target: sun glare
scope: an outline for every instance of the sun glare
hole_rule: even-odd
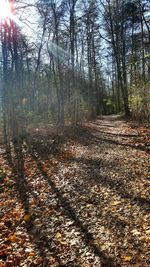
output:
[[[0,0],[0,20],[3,21],[4,21],[12,17],[12,8],[11,3],[7,0]]]

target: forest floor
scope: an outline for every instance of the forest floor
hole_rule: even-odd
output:
[[[2,144],[0,152],[0,267],[19,266],[27,267],[32,266],[100,267],[121,266],[150,267],[150,261],[150,152],[150,129],[145,126],[135,125],[116,116],[106,116],[84,124],[75,131],[65,130],[63,135],[54,136],[48,128],[42,127],[30,130],[30,142],[24,142],[23,151],[24,168],[19,175],[17,171],[16,158],[10,161],[5,153]]]

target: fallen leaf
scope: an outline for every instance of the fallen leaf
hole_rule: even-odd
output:
[[[63,240],[60,240],[59,243],[63,245],[67,245],[67,242]]]
[[[106,250],[111,246],[108,244],[104,244],[106,245],[102,245],[101,248],[102,252],[104,250]]]
[[[55,236],[57,238],[55,239],[60,239],[62,236],[63,235],[59,232],[57,232]]]
[[[149,235],[150,235],[150,229],[148,229],[147,231],[146,229],[146,234]]]
[[[10,236],[9,237],[8,239],[12,242],[16,242],[17,240],[16,234],[14,234]]]
[[[33,250],[31,248],[27,248],[26,247],[25,252],[31,254],[29,253],[33,253]]]
[[[136,235],[140,235],[140,233],[137,229],[133,229],[131,232],[132,234],[136,236]]]
[[[24,217],[24,221],[26,222],[30,222],[31,218],[31,215],[30,214],[26,214]]]
[[[121,203],[121,201],[113,201],[112,203],[111,201],[111,206],[115,206]]]
[[[124,259],[124,261],[128,262],[131,261],[132,257],[130,256],[125,256]]]
[[[86,207],[89,208],[93,207],[93,205],[91,204],[87,204]]]

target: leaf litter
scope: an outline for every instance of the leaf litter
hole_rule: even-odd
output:
[[[43,137],[42,132],[31,133],[33,141],[30,148],[24,152],[24,173],[18,186],[18,178],[14,170],[8,163],[4,153],[0,154],[0,178],[1,182],[0,189],[1,198],[0,209],[0,266],[84,266],[88,267],[130,266],[150,266],[150,202],[149,198],[150,192],[150,169],[149,152],[145,144],[141,146],[142,137],[138,146],[135,134],[137,130],[124,121],[111,117],[106,117],[84,125],[73,132],[67,129],[62,137],[58,136],[57,148],[43,149],[53,144],[48,133]],[[148,141],[147,128],[142,130]]]

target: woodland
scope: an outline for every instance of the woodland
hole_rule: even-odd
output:
[[[0,267],[32,267],[37,266],[58,267],[150,267],[150,261],[150,0],[0,0]]]

